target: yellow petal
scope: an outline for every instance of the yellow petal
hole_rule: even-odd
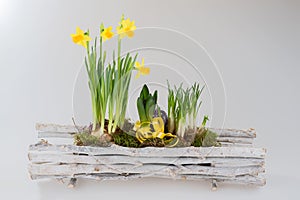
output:
[[[144,66],[144,58],[142,58],[142,64],[140,65]]]
[[[76,27],[76,34],[83,35],[84,33],[85,32],[78,27]]]
[[[72,38],[73,42],[77,44],[81,42],[79,41],[82,41],[84,37],[82,36],[84,35],[75,34],[70,35],[72,36]]]
[[[71,35],[73,42],[79,45],[81,45],[85,47],[86,49],[87,47],[87,42],[91,40],[91,38],[87,35],[85,35],[83,30],[82,30],[78,27],[76,27],[76,32],[75,34],[71,34]]]
[[[126,34],[129,38],[132,38],[134,36],[134,32],[132,31],[127,31]]]
[[[142,75],[148,75],[150,72],[150,68],[145,67],[141,67],[140,66],[139,71]]]
[[[140,63],[136,61],[135,63],[135,67],[138,68],[140,67]]]
[[[87,48],[87,44],[86,41],[81,41],[81,45],[86,48]]]
[[[135,24],[134,26],[134,21],[130,21],[130,20],[128,17],[126,20],[124,19],[121,21],[120,26],[117,27],[117,32],[120,36],[120,38],[122,38],[126,36],[130,38],[134,36],[134,31],[136,28]]]
[[[86,42],[91,40],[91,37],[87,36],[89,35],[84,35],[84,39]]]
[[[141,73],[139,71],[135,77],[135,79],[138,79],[140,77]]]

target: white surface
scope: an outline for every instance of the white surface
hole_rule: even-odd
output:
[[[299,169],[299,145],[300,135],[298,131],[300,107],[299,81],[300,69],[300,29],[300,1],[295,1],[177,1],[71,1],[16,1],[0,0],[1,45],[0,50],[0,86],[1,101],[0,108],[1,134],[0,147],[2,153],[0,191],[2,199],[88,199],[92,198],[123,199],[202,199],[207,198],[224,199],[297,199],[297,190],[300,182]],[[258,130],[257,146],[263,146],[268,148],[267,165],[267,186],[257,189],[235,186],[224,185],[216,192],[210,192],[210,185],[194,182],[187,182],[151,179],[123,182],[107,182],[97,183],[84,181],[79,183],[77,188],[70,190],[55,182],[43,182],[39,183],[30,181],[27,172],[27,149],[29,144],[35,142],[36,136],[34,125],[36,121],[63,123],[71,123],[72,109],[72,91],[74,81],[84,54],[82,50],[70,42],[70,33],[74,32],[76,26],[87,27],[97,27],[101,21],[111,24],[116,24],[122,12],[138,22],[143,27],[156,26],[176,29],[189,35],[205,46],[219,66],[225,84],[228,103],[225,127],[245,128],[254,127]]]

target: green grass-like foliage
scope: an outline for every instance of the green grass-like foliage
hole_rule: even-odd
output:
[[[202,101],[200,101],[200,96],[204,88],[203,86],[201,89],[199,83],[195,83],[192,87],[184,89],[181,84],[177,89],[176,85],[173,90],[170,86],[168,82],[168,131],[172,133],[176,132],[176,135],[183,138],[187,129],[196,129],[196,120]]]
[[[99,45],[99,53],[97,50],[97,37],[95,40],[94,44],[87,43],[87,55],[85,59],[85,64],[88,75],[88,83],[91,95],[93,116],[93,131],[96,131],[97,127],[100,127],[99,136],[104,133],[105,121],[106,114],[108,114],[108,125],[107,130],[109,134],[115,132],[118,126],[122,127],[125,117],[128,100],[128,91],[131,79],[131,74],[134,69],[134,65],[137,57],[137,53],[135,56],[131,56],[128,52],[127,56],[121,57],[121,37],[118,38],[118,48],[117,59],[115,56],[115,52],[113,52],[113,61],[110,63],[106,63],[106,51],[103,51],[103,38],[100,36]],[[104,30],[103,23],[100,28],[100,35]]]

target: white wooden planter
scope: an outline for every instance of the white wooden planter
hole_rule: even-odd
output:
[[[150,177],[190,180],[208,180],[212,182],[213,189],[216,189],[216,182],[223,182],[261,186],[265,185],[265,180],[263,176],[265,171],[264,167],[266,150],[263,148],[254,148],[252,145],[253,139],[257,136],[253,128],[246,131],[229,129],[210,129],[218,134],[218,140],[222,145],[222,147],[195,147],[173,148],[158,148],[154,147],[138,148],[128,148],[115,145],[108,147],[89,147],[61,144],[50,144],[44,140],[29,147],[29,171],[30,175],[33,180],[46,178],[57,179],[70,179],[69,187],[74,187],[77,178],[93,179],[100,180],[128,180],[137,178]],[[78,132],[78,129],[83,130],[87,127],[64,126],[51,124],[37,124],[36,129],[37,129],[39,138],[73,138],[73,135]]]

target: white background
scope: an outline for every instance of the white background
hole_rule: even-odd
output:
[[[61,1],[57,0],[47,1],[16,1],[0,0],[0,95],[0,125],[1,135],[0,144],[2,158],[0,168],[0,199],[92,199],[202,199],[206,198],[225,199],[297,199],[300,179],[299,170],[299,147],[300,135],[298,126],[300,109],[299,79],[300,71],[300,1],[295,0],[279,1],[167,1],[158,0],[144,1],[137,0],[115,1]],[[222,185],[217,192],[210,192],[210,185],[205,183],[150,179],[125,182],[101,182],[83,181],[78,183],[78,187],[73,190],[68,189],[54,181],[34,182],[30,180],[27,171],[27,147],[36,141],[35,122],[53,122],[70,125],[72,114],[72,99],[73,85],[84,55],[84,50],[73,44],[70,39],[70,33],[74,32],[76,26],[85,27],[98,27],[101,21],[111,24],[117,24],[119,16],[123,13],[135,20],[139,26],[149,27],[153,26],[171,28],[185,33],[204,45],[216,62],[224,80],[227,97],[227,115],[224,127],[244,128],[255,127],[258,133],[256,145],[266,147],[268,151],[266,168],[267,186],[260,188],[249,188],[241,186]]]

